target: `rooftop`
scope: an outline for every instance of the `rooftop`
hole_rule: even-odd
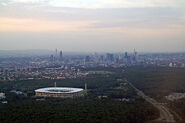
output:
[[[62,87],[49,87],[47,88],[42,88],[35,90],[35,92],[39,92],[50,93],[73,93],[78,92],[84,90],[80,88],[76,88]]]

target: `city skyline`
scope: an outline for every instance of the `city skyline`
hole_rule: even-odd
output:
[[[120,52],[125,51],[132,52],[134,48],[141,52],[184,52],[185,48],[185,2],[182,0],[177,1],[173,0],[169,1],[165,0],[144,0],[140,1],[134,0],[130,1],[120,0],[116,1],[110,0],[102,0],[96,1],[89,0],[85,1],[79,0],[80,1],[68,0],[2,0],[0,3],[0,50],[15,50],[38,49],[47,49],[52,50],[57,47],[68,52]]]

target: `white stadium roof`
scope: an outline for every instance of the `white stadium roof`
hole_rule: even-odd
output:
[[[75,88],[61,87],[50,87],[46,88],[41,88],[34,91],[37,92],[50,93],[75,93],[76,92],[83,91],[83,89],[79,88]]]

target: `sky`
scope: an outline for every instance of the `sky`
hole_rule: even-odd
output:
[[[0,0],[0,50],[14,50],[37,49],[48,49],[53,50],[57,48],[67,52],[123,52],[127,51],[131,52],[134,48],[139,52],[178,52],[185,51],[185,0]]]

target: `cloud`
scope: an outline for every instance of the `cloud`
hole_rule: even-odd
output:
[[[13,3],[45,3],[49,1],[50,0],[8,0],[8,2]]]
[[[33,19],[28,19],[10,18],[0,18],[0,32],[27,32],[25,31],[32,32],[44,32],[61,31],[74,31],[83,30],[83,28],[87,27],[90,23],[94,23],[93,22],[85,21],[53,21],[49,20]]]
[[[18,29],[20,31],[21,29],[25,30],[40,31],[49,30],[49,29],[57,31],[65,31],[64,28],[67,31],[71,30],[75,30],[81,26],[86,29],[92,30],[93,29],[103,29],[105,30],[109,28],[114,30],[118,28],[162,28],[183,28],[185,24],[185,14],[182,8],[163,8],[158,7],[148,8],[101,8],[97,9],[81,8],[67,8],[61,7],[43,6],[39,4],[13,3],[6,6],[0,7],[0,18],[3,18],[11,20],[15,20],[17,21],[11,21],[8,26],[8,23],[4,24],[2,19],[0,21],[0,25],[2,26],[1,31],[6,30],[10,30],[9,31]],[[20,20],[20,23],[29,23],[30,27],[27,25],[23,25],[17,24],[18,20]],[[38,29],[33,27],[36,25],[43,25]],[[56,26],[56,24],[65,26],[65,28],[60,26]],[[65,25],[70,25],[70,29]],[[13,25],[17,27],[13,29]],[[33,19],[35,21],[29,21]],[[70,23],[74,23],[71,26]],[[46,24],[45,26],[42,24]],[[7,25],[7,29],[5,28]],[[33,26],[30,25],[33,24]]]
[[[1,0],[2,3],[20,3],[43,4],[58,7],[66,7],[83,8],[135,8],[152,7],[170,7],[181,8],[185,8],[185,1],[183,0]]]
[[[112,49],[116,51],[121,50],[125,45],[125,48],[132,47],[143,49],[148,49],[150,51],[152,46],[157,46],[154,48],[161,50],[165,49],[178,50],[178,43],[182,50],[185,46],[184,38],[185,30],[185,19],[184,2],[181,0],[176,1],[172,0],[128,0],[88,0],[37,0],[0,0],[0,49],[14,49],[29,48],[32,46],[37,46],[37,48],[55,48],[59,46],[66,50],[72,49],[82,51],[82,44],[85,51],[90,49],[93,50],[107,50]],[[170,42],[170,49],[168,46],[168,42]]]

